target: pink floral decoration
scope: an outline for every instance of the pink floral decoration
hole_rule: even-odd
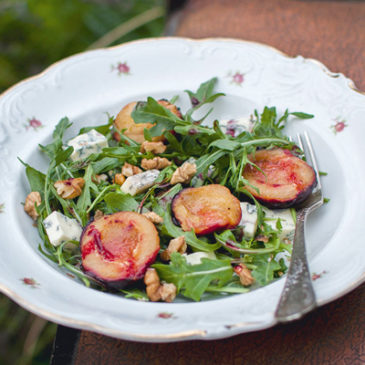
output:
[[[234,72],[236,73],[229,72],[228,75],[228,76],[231,80],[231,83],[235,84],[239,86],[241,86],[244,81],[244,74],[238,71]]]
[[[20,280],[24,283],[24,284],[32,287],[35,288],[40,285],[32,278],[26,278],[26,277]]]
[[[325,273],[326,275],[326,271],[324,269],[321,273],[317,274],[318,273],[313,273],[312,276],[312,281],[316,281],[316,280],[321,278]]]
[[[24,124],[24,125],[27,131],[29,129],[37,130],[44,127],[42,123],[37,119],[34,117],[33,116],[30,120],[29,118],[27,124]]]
[[[342,120],[335,120],[335,124],[331,125],[330,127],[334,133],[335,134],[336,134],[343,131],[348,125],[347,125],[345,120],[344,119]]]
[[[116,70],[118,73],[118,75],[122,75],[123,74],[129,75],[130,73],[130,68],[126,62],[119,62],[115,65],[112,65],[112,71]]]
[[[168,319],[172,317],[173,315],[173,313],[163,312],[159,313],[157,316],[160,318],[164,319]]]

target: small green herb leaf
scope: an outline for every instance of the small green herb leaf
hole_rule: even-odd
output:
[[[294,116],[300,119],[309,119],[314,118],[314,115],[313,114],[309,114],[302,112],[293,112],[289,113],[289,114]]]
[[[238,142],[227,139],[220,139],[213,141],[208,147],[208,148],[212,147],[216,147],[222,150],[233,151],[239,147],[240,147],[240,143]]]
[[[163,280],[170,283],[174,283],[178,289],[183,295],[196,301],[200,300],[202,295],[212,282],[221,287],[232,279],[233,271],[229,260],[220,260],[202,259],[202,263],[197,265],[191,265],[187,264],[186,259],[178,253],[172,253],[170,265],[158,264],[152,266],[157,270],[160,277]]]
[[[107,194],[106,194],[104,198],[104,200],[106,203],[109,210],[114,213],[114,212],[123,211],[137,211],[139,205],[137,201],[131,196],[122,192],[111,192]]]

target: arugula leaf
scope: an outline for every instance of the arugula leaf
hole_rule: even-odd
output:
[[[81,128],[78,135],[86,133],[93,129],[102,134],[105,136],[106,135],[110,132],[110,127],[113,125],[114,121],[114,117],[108,115],[108,120],[107,124],[97,126],[93,126],[85,127]]]
[[[225,95],[224,93],[215,93],[213,92],[216,84],[218,80],[217,77],[215,77],[201,84],[198,89],[195,93],[189,90],[184,90],[189,96],[192,106],[195,108],[202,105],[206,103],[210,103],[214,101],[219,97]]]
[[[314,115],[313,114],[309,114],[301,112],[292,112],[288,114],[298,117],[296,118],[305,119],[309,119],[314,118]]]
[[[202,295],[213,281],[218,287],[222,286],[231,280],[233,274],[233,270],[230,263],[230,260],[213,260],[205,258],[202,259],[202,263],[197,265],[191,265],[187,264],[186,259],[178,253],[173,253],[171,256],[171,261],[169,265],[161,264],[156,264],[152,265],[158,272],[160,278],[170,283],[174,283],[177,288],[183,295],[196,301],[200,300]]]
[[[31,190],[32,191],[36,191],[40,193],[43,201],[44,197],[44,185],[45,183],[46,175],[32,167],[18,158],[21,163],[25,166],[26,166],[26,174]]]
[[[256,267],[251,271],[252,275],[258,283],[262,286],[269,284],[274,278],[274,273],[281,270],[281,266],[278,262],[274,260],[272,255],[257,255],[251,263]]]
[[[227,284],[227,285],[220,287],[212,285],[210,285],[206,288],[206,292],[221,293],[238,294],[245,293],[250,291],[250,289],[243,286],[242,285],[241,283],[232,281]]]
[[[114,213],[114,212],[123,211],[137,211],[139,204],[131,195],[123,193],[124,192],[111,192],[107,194],[106,194],[104,198],[104,200],[106,203],[109,210]]]
[[[61,149],[56,152],[54,158],[55,162],[55,166],[57,166],[63,162],[67,160],[72,153],[74,149],[72,146],[71,146],[66,149],[65,150]]]
[[[131,289],[125,290],[127,289],[122,289],[120,290],[125,296],[125,298],[129,298],[134,299],[140,301],[149,301],[149,299],[146,293],[138,289]]]
[[[162,135],[165,130],[172,130],[176,124],[186,124],[185,122],[169,110],[160,104],[152,97],[148,97],[146,102],[138,102],[135,108],[132,113],[132,117],[135,123],[156,123],[153,127],[149,129],[148,135],[150,138],[153,137]]]
[[[76,204],[77,209],[82,221],[82,225],[85,225],[87,222],[87,209],[91,204],[91,195],[90,188],[92,187],[96,189],[97,191],[97,186],[93,183],[91,178],[93,174],[93,170],[91,165],[88,165],[85,172],[84,176],[85,184],[82,193],[79,197],[77,201],[77,206]]]
[[[211,165],[215,163],[218,159],[225,155],[227,152],[223,150],[218,150],[210,154],[204,155],[197,160],[196,162],[197,170],[197,174],[202,173]]]
[[[72,124],[73,123],[70,123],[69,119],[65,117],[60,120],[58,124],[57,124],[53,133],[53,142],[45,146],[41,145],[39,145],[39,146],[44,153],[52,160],[56,157],[56,154],[60,152],[60,149],[62,149],[63,142],[62,141],[64,133]]]
[[[175,126],[174,129],[175,132],[182,135],[190,135],[203,134],[212,135],[216,134],[216,132],[210,128],[192,124],[188,124],[190,125],[180,126]]]
[[[222,150],[233,151],[242,145],[238,142],[232,140],[226,139],[220,139],[213,141],[208,147],[208,148],[212,147],[216,147]]]
[[[121,164],[120,160],[117,158],[108,157],[104,157],[99,160],[92,163],[93,170],[95,174],[100,174],[100,173],[109,171],[115,168],[120,166]]]

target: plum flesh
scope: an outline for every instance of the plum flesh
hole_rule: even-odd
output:
[[[199,235],[208,234],[218,230],[233,228],[241,221],[241,208],[239,200],[231,194],[229,189],[221,185],[213,184],[195,188],[188,188],[184,189],[174,197],[172,204],[172,210],[175,218],[179,223],[184,231],[190,231],[193,229],[195,233]]]
[[[270,208],[289,208],[302,202],[309,196],[316,184],[316,176],[313,168],[304,161],[294,155],[288,150],[277,148],[276,149],[256,151],[255,155],[249,157],[250,161],[260,168],[262,172],[253,166],[247,164],[243,172],[243,176],[253,187],[246,185],[245,188],[260,202],[264,205]],[[258,190],[254,189],[255,186]]]
[[[90,222],[85,228],[81,237],[80,244],[82,259],[82,268],[84,272],[110,287],[121,288],[130,282],[141,279],[149,265],[154,262],[158,253],[160,246],[159,236],[154,224],[142,215],[134,212],[119,212],[105,216],[97,220]]]

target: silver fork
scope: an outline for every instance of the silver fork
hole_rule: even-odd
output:
[[[312,284],[312,281],[308,266],[306,254],[304,229],[307,216],[313,211],[323,204],[323,198],[321,185],[319,176],[319,172],[312,145],[308,135],[305,131],[304,133],[305,149],[303,145],[303,140],[298,133],[298,145],[306,154],[307,161],[315,170],[317,180],[317,184],[310,196],[298,207],[296,219],[296,226],[293,244],[293,248],[285,285],[275,312],[275,316],[278,322],[286,322],[300,318],[306,313],[312,310],[316,305],[316,299]],[[310,156],[310,162],[308,159]]]

